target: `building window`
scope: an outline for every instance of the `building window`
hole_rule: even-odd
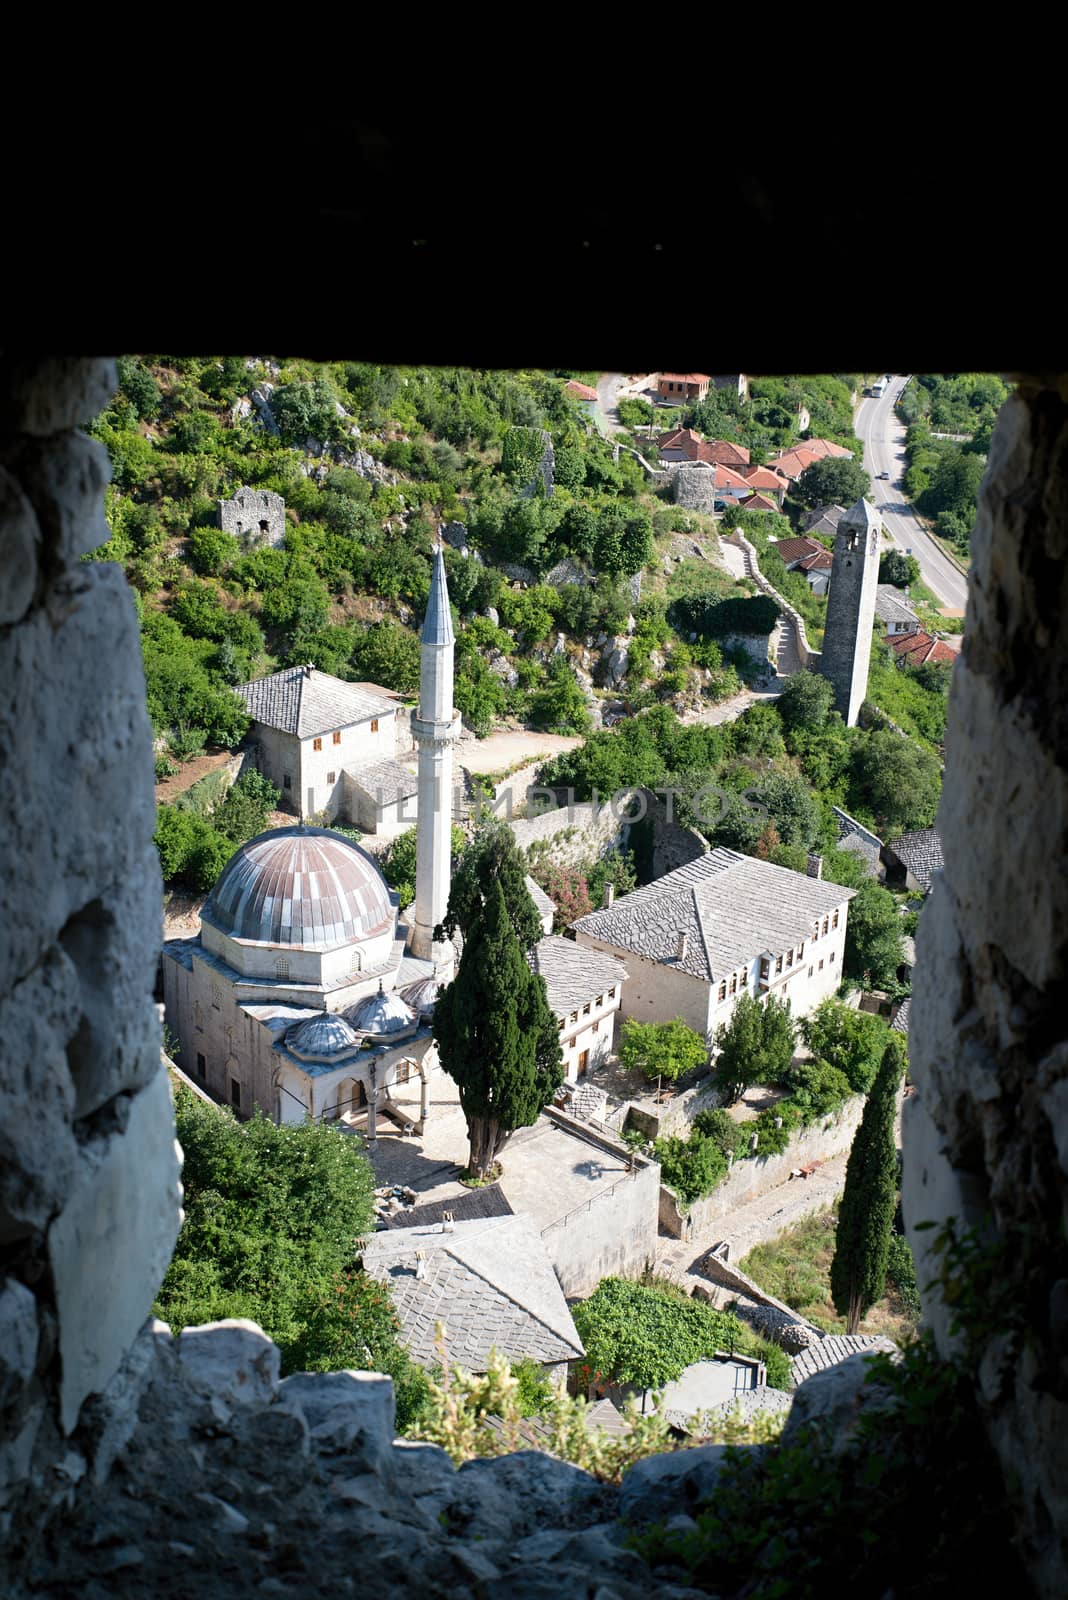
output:
[[[591,1003],[585,1003],[582,1008],[582,1016],[588,1016],[591,1011]]]
[[[726,1000],[726,983],[724,982],[719,985],[718,998],[719,1002]]]
[[[604,1002],[604,998],[603,994],[598,996],[595,1002],[595,1006],[600,1009]]]
[[[802,942],[798,949],[797,957],[799,964],[803,961],[804,953],[804,943]]]
[[[814,969],[810,966],[808,970],[808,976],[811,980],[814,974]]]
[[[202,1007],[199,1001],[194,1002],[194,1020],[196,1031],[203,1031],[203,1018]]]
[[[819,971],[822,971],[824,967],[824,961],[822,958],[819,962]]]
[[[291,776],[288,774],[283,774],[283,786],[285,790],[290,790],[292,786]]]
[[[370,731],[373,733],[378,733],[379,729],[379,721],[377,718],[371,720],[371,727]]]
[[[202,1081],[206,1081],[206,1060],[203,1054],[198,1052],[196,1057],[197,1067],[197,1075]]]
[[[786,954],[786,965],[789,969],[793,964],[794,951],[791,948]]]
[[[767,979],[770,974],[770,962],[768,958],[762,958],[760,964],[760,975],[761,979]]]
[[[282,957],[277,957],[275,961],[275,971],[277,979],[289,979],[290,975],[290,962],[288,958]]]
[[[835,930],[838,926],[839,918],[839,914],[837,910],[834,911],[831,925]]]
[[[822,931],[824,936],[826,936],[828,932],[828,919],[824,917]]]
[[[332,736],[332,741],[335,746],[340,745],[341,741],[341,731],[335,731]]]
[[[814,927],[813,938],[813,942],[819,939],[820,933],[820,925],[817,919]]]
[[[336,781],[336,771],[332,771],[327,773],[327,783],[332,786]]]
[[[211,1002],[214,1009],[221,1009],[221,988],[217,983],[213,983],[211,994]]]
[[[572,1012],[570,1016],[570,1020],[572,1024],[577,1023],[578,1019],[578,1014],[577,1010]]]
[[[614,987],[609,990],[608,994],[608,998],[610,1001],[616,999],[616,990]]]
[[[239,1110],[241,1106],[241,1085],[237,1079],[230,1077],[230,1102],[232,1107]]]
[[[836,953],[832,950],[828,958],[829,962],[834,962]]]
[[[313,740],[313,750],[318,752],[322,750],[322,738],[318,737]]]
[[[558,1031],[563,1032],[565,1025],[565,1018],[561,1018],[558,1023]]]
[[[733,974],[730,981],[730,989],[729,991],[732,996],[737,992],[737,977]]]
[[[361,971],[362,965],[362,955],[358,948],[351,951],[350,958],[350,973],[357,973]]]
[[[781,954],[776,960],[776,965],[775,969],[776,975],[782,974],[783,966],[783,958]]]

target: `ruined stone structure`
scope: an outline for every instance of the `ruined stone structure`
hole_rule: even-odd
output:
[[[835,706],[849,726],[855,726],[866,692],[878,583],[880,518],[872,505],[861,497],[839,522],[834,550],[824,636],[818,671],[831,682],[835,692]]]
[[[613,1488],[537,1451],[454,1468],[440,1449],[395,1440],[391,1383],[371,1372],[280,1376],[278,1350],[251,1324],[234,1322],[172,1336],[148,1317],[179,1223],[178,1165],[152,985],[160,932],[160,878],[153,850],[152,751],[133,606],[118,569],[78,559],[104,541],[105,451],[76,430],[106,406],[116,382],[110,361],[5,357],[0,364],[0,658],[7,705],[0,723],[9,864],[0,896],[0,1589],[13,1600],[71,1595],[387,1593],[437,1600],[463,1592],[685,1600],[694,1595],[624,1546],[621,1519],[666,1519],[714,1494],[723,1452],[712,1447],[646,1461]],[[1060,869],[1068,809],[1068,376],[1026,376],[996,426],[973,546],[968,626],[952,689],[940,829],[946,860],[922,914],[909,1053],[917,1092],[904,1109],[905,1213],[923,1287],[937,1275],[924,1221],[979,1228],[986,1246],[958,1305],[959,1333],[936,1286],[924,1290],[925,1311],[942,1351],[959,1350],[1011,1501],[1014,1538],[1039,1596],[1053,1600],[1068,1588],[1068,1046],[1061,998],[1068,975],[1068,880]],[[862,1399],[856,1358],[801,1385],[787,1424],[789,1438],[813,1415],[841,1431]]]
[[[285,530],[285,503],[283,497],[272,491],[242,486],[230,499],[218,501],[218,522],[221,529],[236,536],[246,548],[283,545]]]

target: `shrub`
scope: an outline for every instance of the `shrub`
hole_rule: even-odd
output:
[[[639,1070],[649,1079],[665,1078],[671,1081],[688,1072],[697,1070],[706,1065],[709,1054],[704,1039],[684,1023],[680,1016],[671,1021],[660,1023],[641,1023],[629,1017],[623,1025],[619,1053],[622,1064],[629,1070]]]
[[[745,1331],[737,1318],[694,1301],[670,1295],[649,1286],[615,1277],[603,1278],[593,1296],[574,1307],[573,1318],[586,1350],[587,1363],[599,1377],[644,1389],[655,1388],[677,1379],[688,1364],[719,1351],[733,1353],[745,1341]]]
[[[195,571],[206,576],[216,575],[238,556],[238,545],[235,537],[219,528],[204,526],[192,529],[188,538],[189,557]]]

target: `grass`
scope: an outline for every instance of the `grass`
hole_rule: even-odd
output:
[[[773,1241],[756,1247],[740,1264],[740,1268],[768,1292],[782,1300],[812,1324],[826,1332],[845,1332],[845,1319],[838,1316],[830,1294],[830,1268],[834,1253],[837,1214],[832,1206],[811,1215]],[[916,1331],[915,1321],[905,1310],[892,1286],[888,1286],[888,1292],[861,1320],[859,1333],[885,1336],[901,1344]]]

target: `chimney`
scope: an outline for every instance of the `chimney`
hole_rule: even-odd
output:
[[[677,959],[681,961],[685,960],[688,952],[688,933],[685,931],[680,931],[678,935],[677,948]]]
[[[422,1280],[426,1278],[427,1273],[426,1256],[426,1252],[422,1250],[416,1250],[416,1261],[415,1276],[417,1280]]]
[[[604,892],[603,907],[608,910],[612,907],[614,900],[614,885],[610,882],[605,884]]]
[[[821,855],[809,853],[807,859],[807,863],[806,872],[808,876],[818,879],[822,878],[823,859]]]
[[[313,670],[313,664],[307,663],[304,668],[304,675],[310,678]]]

